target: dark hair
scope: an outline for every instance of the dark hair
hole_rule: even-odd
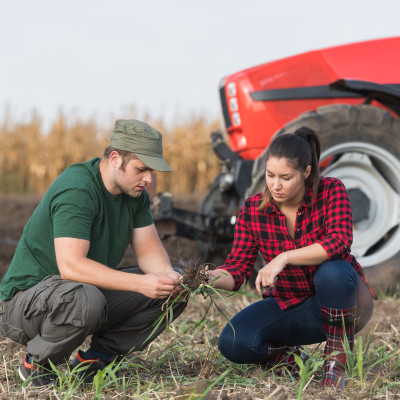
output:
[[[321,147],[319,138],[315,131],[308,127],[304,126],[294,132],[277,136],[271,142],[267,150],[265,160],[266,164],[271,157],[287,159],[293,168],[301,172],[305,172],[308,166],[312,166],[310,174],[306,180],[306,187],[312,187],[313,193],[313,199],[315,198],[320,180],[319,163]],[[267,185],[265,185],[263,198],[258,210],[263,210],[272,197]]]
[[[135,153],[129,152],[130,151],[120,150],[115,148],[111,146],[107,146],[109,147],[106,147],[103,154],[103,158],[108,159],[113,151],[116,151],[121,155],[122,159],[122,163],[120,169],[125,172],[125,168],[129,161],[133,159],[138,159],[138,158]]]

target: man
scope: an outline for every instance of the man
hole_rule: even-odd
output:
[[[103,369],[118,356],[141,350],[165,328],[164,323],[149,337],[153,330],[152,325],[162,313],[161,305],[169,295],[179,292],[179,273],[173,269],[155,228],[151,214],[149,197],[145,189],[152,181],[152,171],[172,171],[163,158],[161,133],[145,123],[135,120],[117,120],[110,142],[102,158],[70,166],[52,184],[27,223],[13,259],[0,288],[0,298],[3,302],[0,317],[0,333],[28,347],[19,371],[22,380],[30,379],[35,387],[54,382],[52,374],[43,374],[48,368],[49,361],[58,364],[66,362],[73,351],[82,344],[88,335],[92,335],[90,347],[85,353],[81,349],[70,365],[70,369],[82,363],[88,366],[84,378],[88,382],[97,371]],[[139,266],[123,270],[116,269],[130,243],[133,248]],[[186,306],[180,302],[174,309],[174,317],[178,316]]]

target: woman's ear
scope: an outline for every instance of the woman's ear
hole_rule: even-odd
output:
[[[311,165],[307,166],[307,167],[304,173],[304,179],[306,180],[309,176],[311,172]]]

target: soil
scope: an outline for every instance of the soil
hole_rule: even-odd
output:
[[[39,196],[5,195],[0,195],[0,279],[8,267],[25,224],[40,200]],[[365,340],[372,330],[373,334],[372,340],[384,343],[390,342],[397,347],[399,346],[400,317],[399,308],[399,301],[392,299],[375,301],[375,309],[372,317],[367,326],[360,334],[365,336]],[[168,236],[162,240],[171,258],[176,264],[183,263],[192,263],[198,260],[199,256],[196,245],[193,241],[172,236]],[[177,207],[196,210],[201,199],[199,196],[191,195],[182,195],[174,197],[174,203]],[[0,336],[1,349],[10,352],[10,356],[16,350],[14,346],[21,347],[5,339]],[[127,251],[122,262],[125,265],[131,265],[135,263],[135,259],[132,251]],[[185,316],[190,319],[190,313]]]

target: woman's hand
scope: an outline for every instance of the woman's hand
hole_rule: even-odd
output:
[[[278,274],[284,269],[287,264],[287,260],[284,253],[282,253],[276,257],[270,262],[263,267],[263,268],[259,270],[257,277],[255,281],[255,285],[258,292],[261,296],[263,292],[262,287],[274,287]]]

